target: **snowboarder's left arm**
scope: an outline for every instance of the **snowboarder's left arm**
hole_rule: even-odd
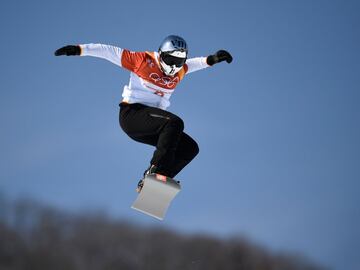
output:
[[[233,59],[230,53],[225,50],[220,50],[215,53],[216,54],[210,55],[208,56],[206,60],[207,64],[210,66],[215,65],[213,64],[219,63],[223,61],[226,61],[227,63],[231,63]]]
[[[227,63],[231,63],[233,59],[230,53],[224,50],[220,50],[215,53],[215,54],[207,56],[208,57],[200,57],[187,59],[186,64],[188,67],[187,73],[189,73],[203,69],[214,65],[223,61],[226,61]]]

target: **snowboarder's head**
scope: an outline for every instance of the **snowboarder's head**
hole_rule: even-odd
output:
[[[186,60],[188,51],[187,44],[185,40],[181,36],[171,35],[164,39],[159,48],[159,60],[161,68],[165,74],[169,76],[173,76],[180,71]]]

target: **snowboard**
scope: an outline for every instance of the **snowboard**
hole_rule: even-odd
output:
[[[166,176],[158,174],[150,174],[145,176],[144,180],[144,184],[140,192],[131,207],[136,210],[160,220],[163,220],[170,204],[175,197],[181,190],[180,182]]]

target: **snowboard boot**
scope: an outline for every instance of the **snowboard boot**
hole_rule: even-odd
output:
[[[137,193],[140,193],[143,187],[144,183],[144,178],[147,177],[145,176],[153,173],[157,173],[158,169],[157,167],[158,166],[152,165],[146,170],[145,171],[143,175],[143,179],[141,179],[138,183],[136,190]]]
[[[136,190],[137,193],[140,193],[142,189],[144,184],[144,180],[147,175],[153,174],[155,173],[163,176],[168,177],[167,174],[162,171],[159,167],[154,165],[150,165],[150,167],[146,170],[145,171],[143,175],[143,179],[141,179],[138,183]],[[179,184],[180,184],[180,181],[175,181]]]

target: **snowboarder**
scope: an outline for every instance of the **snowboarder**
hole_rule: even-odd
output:
[[[203,69],[223,61],[232,63],[232,57],[229,52],[222,50],[206,57],[188,58],[188,47],[186,41],[181,37],[174,35],[170,35],[163,40],[157,52],[136,52],[109,45],[97,44],[68,45],[55,51],[55,56],[68,55],[91,56],[105,59],[130,71],[130,79],[129,84],[124,86],[120,108],[119,122],[122,129],[132,140],[151,145],[156,147],[148,169],[144,172],[144,176],[153,173],[164,175],[172,178],[180,172],[199,152],[198,146],[194,139],[184,132],[184,123],[181,118],[166,110],[170,104],[170,97],[178,83],[189,73]],[[140,192],[144,182],[140,180],[136,191]]]

